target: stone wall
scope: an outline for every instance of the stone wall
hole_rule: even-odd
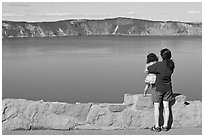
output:
[[[151,95],[147,95],[147,97],[143,97],[141,94],[137,94],[133,95],[125,94],[124,97],[124,102],[120,104],[111,104],[105,103],[99,104],[95,103],[88,103],[84,104],[80,103],[73,104],[58,102],[54,102],[34,101],[22,99],[4,99],[2,102],[2,130],[15,130],[22,129],[20,130],[43,129],[71,130],[82,129],[97,129],[104,130],[127,129],[150,128],[154,123],[153,109],[153,105],[151,101]],[[175,100],[170,103],[170,117],[169,124],[172,128],[185,127],[194,127],[202,125],[202,101],[185,101],[186,97],[182,95],[175,95]],[[162,116],[160,119],[162,125]],[[161,111],[162,114],[162,108]]]

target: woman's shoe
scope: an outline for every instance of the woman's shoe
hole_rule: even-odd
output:
[[[160,129],[162,128],[153,126],[151,129],[151,131],[160,132],[162,130]]]
[[[169,129],[167,126],[165,127],[162,126],[161,129],[161,131],[168,131]]]

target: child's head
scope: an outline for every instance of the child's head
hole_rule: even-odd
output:
[[[147,55],[147,59],[146,63],[148,63],[156,61],[157,62],[158,61],[158,57],[155,55],[157,54],[151,53]]]

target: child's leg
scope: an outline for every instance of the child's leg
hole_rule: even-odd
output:
[[[146,94],[150,86],[150,84],[146,83],[144,90],[144,96],[146,96]]]

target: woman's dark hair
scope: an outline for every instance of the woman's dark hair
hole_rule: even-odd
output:
[[[163,60],[167,61],[167,65],[172,72],[174,71],[175,65],[172,59],[170,58],[172,57],[171,52],[169,49],[165,48],[166,49],[162,49],[160,53],[161,56]]]
[[[153,61],[158,61],[158,57],[155,55],[157,54],[151,53],[147,55],[147,59],[146,63],[155,62]]]

